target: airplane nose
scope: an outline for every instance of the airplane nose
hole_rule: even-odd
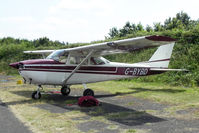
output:
[[[10,63],[9,66],[10,66],[17,69],[19,68],[19,62],[14,62],[16,63]]]

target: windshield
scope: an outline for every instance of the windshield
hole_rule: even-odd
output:
[[[63,55],[66,59],[66,52],[65,54],[64,50],[57,50],[55,51],[49,55],[46,59],[52,59],[58,61],[60,60],[61,57],[62,59]]]

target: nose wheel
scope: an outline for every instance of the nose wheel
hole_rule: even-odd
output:
[[[40,99],[41,97],[41,93],[36,91],[35,90],[32,94],[32,98],[36,100],[36,99]]]
[[[39,85],[37,91],[34,91],[32,94],[32,98],[36,100],[41,98],[40,88],[41,89],[43,89],[41,85]]]

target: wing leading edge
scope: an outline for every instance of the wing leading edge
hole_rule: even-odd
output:
[[[56,50],[36,50],[34,51],[24,51],[24,53],[33,54],[49,54],[55,51]]]

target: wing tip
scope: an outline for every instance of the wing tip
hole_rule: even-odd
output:
[[[154,41],[166,41],[173,42],[177,40],[169,37],[156,35],[151,35],[153,36],[149,36],[145,37],[146,39]]]
[[[31,51],[23,51],[23,53],[31,53]]]

